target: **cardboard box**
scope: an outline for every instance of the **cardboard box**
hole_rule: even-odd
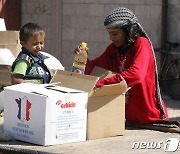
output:
[[[0,31],[0,48],[8,48],[16,58],[19,53],[21,49],[21,47],[19,39],[19,31]]]
[[[87,134],[87,138],[88,140],[92,139],[103,138],[112,136],[123,135],[125,128],[125,93],[127,89],[127,85],[126,85],[125,81],[122,82],[118,84],[108,85],[101,87],[103,88],[96,89],[96,91],[93,90],[95,84],[99,78],[99,77],[84,75],[66,71],[62,71],[58,70],[52,80],[52,83],[61,82],[58,84],[67,87],[85,91],[89,93],[88,106]],[[106,73],[102,70],[103,77],[108,76],[113,74]],[[99,72],[97,67],[97,70],[94,72]],[[102,76],[100,73],[98,76]]]
[[[67,143],[73,142],[86,141],[87,106],[88,94],[89,93],[69,88],[62,87],[54,85],[47,85],[27,83],[23,83],[15,85],[11,86],[4,87],[4,130],[15,138],[15,139],[36,144],[43,145],[51,145]]]
[[[9,65],[0,65],[0,86],[6,86],[11,85],[11,66]]]

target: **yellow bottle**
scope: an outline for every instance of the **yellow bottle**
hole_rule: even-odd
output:
[[[82,48],[80,52],[78,53],[80,54],[75,54],[74,59],[73,65],[72,68],[72,72],[75,72],[80,74],[84,74],[85,70],[85,68],[87,61],[87,53],[85,49],[86,49],[87,45],[87,43],[83,42],[82,42],[81,46]]]

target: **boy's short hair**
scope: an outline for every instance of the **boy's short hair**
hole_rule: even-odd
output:
[[[34,23],[28,23],[26,24],[20,29],[19,36],[20,41],[26,41],[30,38],[29,37],[40,34],[45,34],[45,32],[38,24]]]

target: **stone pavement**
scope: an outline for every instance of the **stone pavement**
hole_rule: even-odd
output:
[[[165,153],[180,153],[180,144],[178,149],[174,152],[166,152],[164,151],[164,147],[166,147],[167,143],[166,141],[171,138],[177,138],[180,142],[180,135],[176,133],[168,133],[150,130],[140,129],[134,129],[126,128],[125,133],[123,136],[119,136],[100,139],[85,141],[86,142],[71,143],[52,146],[43,146],[35,145],[23,142],[15,141],[17,142],[0,142],[0,154],[13,153],[37,153],[44,154],[48,153],[69,154],[85,154],[83,153],[90,154],[132,154],[147,153],[145,154],[154,153],[162,154]],[[169,116],[171,120],[179,120],[180,122],[180,101],[175,101],[166,96],[162,96],[168,108]],[[140,143],[144,142],[152,144],[152,147],[143,149],[139,148],[132,148],[134,142],[138,142]],[[156,148],[153,148],[153,145],[157,145]]]

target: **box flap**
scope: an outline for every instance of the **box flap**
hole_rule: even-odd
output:
[[[57,86],[62,84],[60,83],[56,84],[58,85],[53,84],[53,85],[50,84],[45,87],[46,89],[51,90],[55,90],[60,92],[69,93],[78,93],[85,92],[80,90],[64,87],[60,86]]]
[[[102,68],[97,66],[95,66],[90,75],[99,77],[99,79],[101,79],[105,78],[110,77],[116,74],[117,73],[113,73],[113,72]]]
[[[5,89],[7,89],[11,90],[24,92],[29,93],[33,93],[39,95],[48,96],[46,97],[51,96],[57,95],[59,92],[66,93],[81,93],[85,91],[82,91],[74,89],[63,87],[57,86],[59,85],[43,84],[27,83],[20,83],[22,84],[18,84],[10,86],[5,87]]]
[[[98,76],[99,77],[106,73],[108,70],[102,68],[97,66],[95,66],[91,73],[92,76]]]
[[[124,79],[119,83],[118,84],[104,85],[103,87],[99,88],[95,88],[91,93],[91,97],[105,96],[112,95],[120,95],[124,93],[128,90],[127,85]]]
[[[92,76],[88,75],[84,75],[73,72],[68,71],[58,70],[55,74],[51,81],[51,83],[53,83],[60,82],[59,86],[68,87],[68,88],[77,89],[82,91],[89,92],[93,89],[96,82],[98,81],[99,77]]]
[[[32,88],[31,89],[32,86],[36,88],[36,86],[39,84],[29,83],[19,83],[21,84],[17,84],[4,87],[4,89],[12,90],[16,91],[29,92],[30,92]]]

